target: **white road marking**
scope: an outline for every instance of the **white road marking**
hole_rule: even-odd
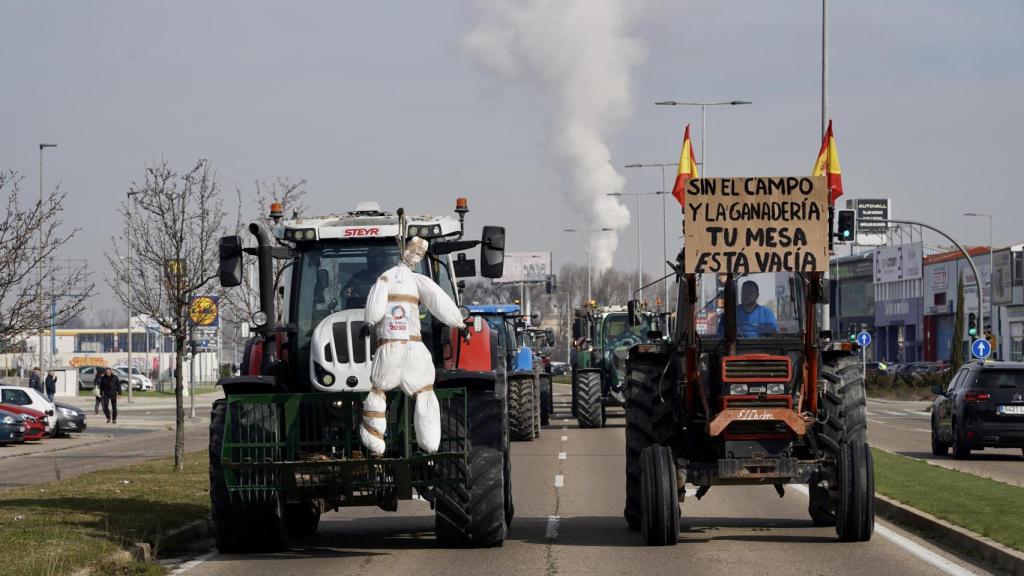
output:
[[[913,430],[921,432],[931,433],[931,430],[929,429],[916,428]]]
[[[566,442],[568,439],[568,437],[564,435],[562,436],[561,437],[561,442]]]
[[[931,416],[931,413],[926,411],[918,411],[908,410],[906,411],[908,414],[920,416],[929,417]]]
[[[566,452],[559,452],[558,457],[559,460],[566,460],[567,458]]]
[[[169,576],[178,576],[191,570],[217,554],[217,550],[215,550],[194,559],[181,565],[173,571],[169,573]]]
[[[943,572],[952,576],[973,576],[975,573],[953,562],[917,543],[876,522],[874,528],[875,533],[882,536],[921,560],[925,561]],[[806,485],[789,485],[793,490],[807,496],[809,492]]]
[[[881,413],[892,416],[902,417],[906,417],[908,413],[904,412],[884,411],[880,411]]]
[[[878,424],[886,424],[886,423],[882,421],[869,418],[867,419],[870,423],[871,422]]]
[[[560,520],[559,516],[549,516],[546,527],[545,538],[550,539],[556,539],[558,536],[559,519]]]
[[[554,485],[556,488],[560,488],[564,486],[564,476],[560,474],[555,476],[554,481]]]

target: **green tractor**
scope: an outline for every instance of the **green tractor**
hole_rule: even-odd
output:
[[[625,306],[607,306],[602,308],[593,305],[575,310],[573,328],[574,347],[571,360],[572,380],[572,413],[581,428],[599,428],[604,426],[607,417],[606,406],[624,407],[626,403],[625,386],[625,366],[630,348],[637,344],[658,340],[662,337],[657,329],[660,317],[648,312],[637,312],[640,325],[632,326]]]

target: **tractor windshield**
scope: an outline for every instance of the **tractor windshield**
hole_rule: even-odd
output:
[[[804,295],[802,279],[798,275],[786,273],[761,273],[734,276],[735,306],[731,311],[725,308],[725,295],[726,277],[709,274],[699,275],[698,280],[699,301],[703,303],[697,312],[697,334],[723,338],[725,332],[726,314],[735,314],[738,339],[770,338],[801,335],[803,327]]]
[[[650,328],[648,315],[641,315],[641,322],[640,326],[630,327],[628,313],[615,313],[606,315],[602,324],[602,331],[603,347],[611,350],[624,346],[631,346],[646,336]]]

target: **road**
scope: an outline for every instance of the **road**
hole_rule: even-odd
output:
[[[397,514],[364,507],[324,515],[318,536],[283,553],[242,556],[213,554],[172,573],[193,576],[248,576],[262,574],[301,574],[305,576],[346,574],[373,575],[509,574],[520,575],[728,574],[891,574],[912,575],[984,573],[881,521],[871,543],[838,544],[833,528],[813,528],[806,514],[806,494],[792,487],[781,500],[771,487],[716,487],[701,502],[690,496],[683,505],[683,531],[677,546],[656,548],[643,547],[639,533],[629,532],[622,517],[624,494],[624,436],[621,419],[613,419],[605,430],[579,430],[572,419],[554,420],[538,441],[513,444],[513,480],[517,514],[504,548],[477,550],[446,550],[435,547],[432,513],[424,502],[403,502]],[[568,388],[557,386],[556,407],[564,415],[568,408]]]
[[[873,446],[910,457],[921,459],[940,466],[955,469],[1019,486],[1024,485],[1024,458],[1020,449],[989,449],[973,452],[969,460],[954,460],[951,455],[944,456],[932,456],[930,445],[930,413],[926,411],[931,403],[880,400],[872,399],[868,401],[869,441]]]

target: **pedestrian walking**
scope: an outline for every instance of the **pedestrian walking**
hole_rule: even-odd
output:
[[[53,403],[56,390],[56,385],[57,379],[53,371],[54,370],[49,370],[45,379],[44,383],[46,396],[49,401]]]
[[[102,392],[100,384],[100,380],[102,377],[102,373],[94,376],[93,390],[94,394],[95,403],[94,408],[94,413],[98,415],[102,404]]]
[[[99,380],[99,384],[101,391],[103,402],[103,410],[108,423],[117,423],[117,398],[120,391],[120,384],[117,376],[113,374],[111,368],[107,367]]]
[[[29,381],[28,383],[29,387],[43,394],[45,393],[43,382],[41,376],[39,367],[34,367],[32,371],[29,376]]]

